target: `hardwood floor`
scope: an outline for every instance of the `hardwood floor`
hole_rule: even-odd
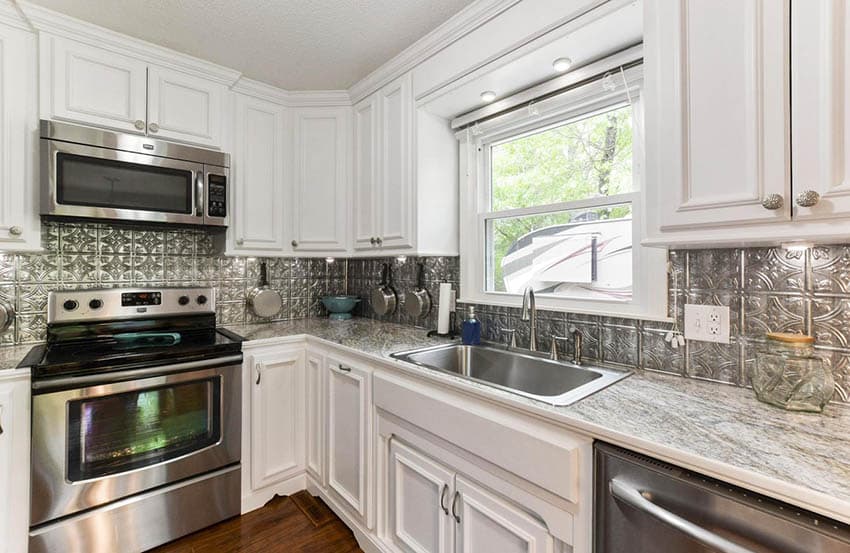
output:
[[[351,531],[318,498],[308,511],[318,526],[307,517],[292,497],[276,497],[262,508],[242,516],[228,520],[155,549],[149,553],[362,553]],[[312,500],[308,497],[306,501],[301,497],[302,508]]]

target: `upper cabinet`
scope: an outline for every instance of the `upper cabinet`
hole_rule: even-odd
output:
[[[769,2],[649,0],[645,3],[647,237],[644,244],[694,246],[773,243],[797,240],[845,241],[848,229],[835,224],[835,218],[850,214],[850,189],[845,134],[850,127],[850,113],[845,92],[847,35],[846,1],[820,2],[815,6],[801,0]]]
[[[38,124],[36,100],[37,94],[37,48],[35,35],[25,29],[0,23],[0,250],[32,250],[40,248],[40,226],[38,214]]]
[[[414,234],[413,229],[416,205],[413,199],[415,191],[413,146],[415,133],[413,125],[414,104],[409,73],[386,86],[354,107],[355,143],[354,220],[354,248],[376,254],[381,250],[404,250],[414,247]]]
[[[109,50],[51,35],[43,35],[41,59],[41,109],[43,118],[61,120],[216,148],[222,145],[222,125],[227,87],[221,83],[163,67]]]
[[[295,146],[293,199],[289,213],[293,226],[292,249],[297,252],[345,252],[347,248],[348,224],[348,195],[350,167],[350,108],[296,108],[294,116],[294,140]]]

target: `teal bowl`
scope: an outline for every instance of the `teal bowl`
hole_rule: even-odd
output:
[[[321,298],[322,303],[330,313],[329,318],[336,320],[343,320],[352,318],[351,312],[357,304],[361,301],[359,297],[348,295],[338,295],[334,296],[325,296]]]

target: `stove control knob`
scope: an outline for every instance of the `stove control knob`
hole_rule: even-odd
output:
[[[196,300],[199,305],[203,305],[207,303],[208,299],[205,295],[199,295]]]
[[[63,308],[67,311],[72,311],[78,308],[78,303],[76,300],[68,299],[70,300],[66,300],[63,304]]]
[[[190,302],[190,298],[189,297],[184,295],[179,297],[178,302],[181,306],[185,306],[186,305]]]
[[[93,310],[100,309],[103,305],[103,304],[102,300],[98,299],[91,299],[89,303],[89,308]]]

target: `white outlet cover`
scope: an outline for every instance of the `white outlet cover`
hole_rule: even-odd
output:
[[[684,307],[685,320],[684,325],[685,338],[689,340],[723,343],[729,344],[730,340],[730,312],[728,306],[687,304]]]

